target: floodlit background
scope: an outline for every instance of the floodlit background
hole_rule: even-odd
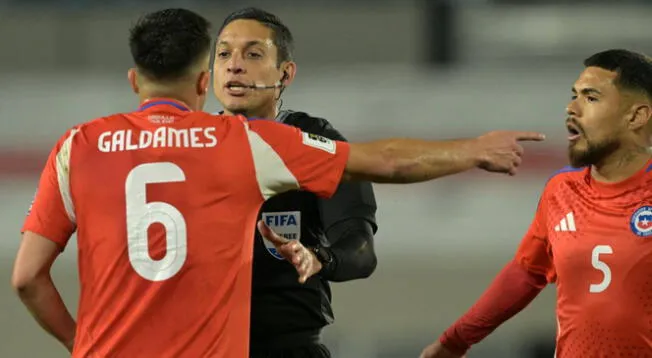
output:
[[[516,178],[475,172],[414,186],[376,185],[379,231],[376,237],[379,267],[368,280],[334,284],[335,324],[326,330],[326,339],[335,357],[356,358],[417,357],[421,349],[435,338],[473,303],[505,262],[511,258],[534,213],[539,193],[549,175],[566,164],[564,110],[572,84],[582,68],[582,60],[596,51],[616,47],[652,53],[648,34],[652,8],[643,1],[532,1],[296,0],[236,1],[58,0],[0,0],[0,282],[0,357],[64,357],[65,350],[43,333],[12,293],[9,284],[11,266],[19,241],[19,231],[47,153],[58,137],[71,126],[106,114],[131,110],[138,105],[125,76],[130,63],[126,34],[131,23],[145,11],[171,7],[184,7],[201,12],[217,26],[230,11],[255,4],[282,17],[296,38],[297,81],[284,94],[284,108],[302,110],[328,119],[352,141],[395,136],[415,136],[423,138],[449,138],[478,135],[492,129],[540,130],[548,135],[547,143],[528,145],[525,167]],[[472,350],[468,357],[553,357],[555,329],[554,290],[551,286],[533,304]],[[70,307],[77,308],[76,252],[72,246],[55,265],[55,279]],[[211,98],[207,110],[219,110],[217,102]]]

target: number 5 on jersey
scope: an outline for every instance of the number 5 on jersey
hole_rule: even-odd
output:
[[[129,260],[136,273],[147,280],[156,281],[161,281],[171,278],[180,271],[186,259],[187,253],[187,235],[185,219],[179,210],[170,204],[163,202],[147,202],[146,193],[147,184],[179,182],[185,181],[185,175],[180,166],[167,162],[140,164],[130,171],[125,182],[126,208],[127,239]],[[153,260],[149,254],[148,233],[148,227],[158,222],[164,226],[166,234],[166,254],[161,260]]]
[[[589,291],[592,293],[599,293],[605,291],[611,283],[611,279],[612,277],[610,267],[606,263],[602,261],[600,255],[613,254],[612,246],[606,245],[596,245],[592,251],[592,266],[603,273],[603,279],[601,283],[595,284],[590,284]]]

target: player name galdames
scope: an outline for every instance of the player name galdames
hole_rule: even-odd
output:
[[[153,131],[144,130],[138,131],[128,130],[108,131],[101,134],[98,139],[98,149],[102,152],[114,152],[127,151],[150,148],[206,148],[215,147],[218,141],[215,135],[216,127],[197,127],[176,129],[168,127],[161,127]]]

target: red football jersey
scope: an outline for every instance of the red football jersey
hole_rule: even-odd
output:
[[[558,329],[556,358],[652,357],[652,181],[652,161],[631,178],[618,183],[608,184],[595,181],[591,176],[589,168],[577,169],[567,168],[551,178],[544,189],[535,217],[517,252],[517,260],[530,271],[546,275],[549,282],[557,282],[557,309]]]
[[[301,188],[329,198],[335,191],[348,160],[349,145],[301,132],[296,128],[264,120],[247,120],[243,117],[213,115],[190,111],[178,102],[161,99],[147,102],[136,112],[105,117],[77,126],[64,135],[52,151],[41,177],[36,198],[22,230],[35,232],[65,247],[72,233],[77,231],[79,271],[81,284],[74,357],[248,357],[251,280],[254,231],[258,211],[265,200],[278,193]]]

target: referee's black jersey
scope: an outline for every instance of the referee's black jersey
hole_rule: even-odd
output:
[[[298,283],[298,275],[293,266],[278,255],[271,244],[265,240],[256,232],[254,248],[251,318],[251,343],[273,340],[274,336],[279,336],[313,330],[318,330],[334,321],[329,283],[318,274],[312,277],[304,284]],[[347,182],[341,184],[331,199],[321,199],[312,193],[300,191],[292,191],[273,197],[264,204],[259,215],[274,231],[290,239],[297,239],[307,247],[318,245],[331,246],[325,234],[330,225],[352,218],[367,220],[376,232],[375,214],[376,204],[371,184],[366,182]],[[320,135],[334,140],[346,139],[324,119],[312,117],[302,112],[282,111],[277,118],[278,121],[295,126],[306,132]]]

